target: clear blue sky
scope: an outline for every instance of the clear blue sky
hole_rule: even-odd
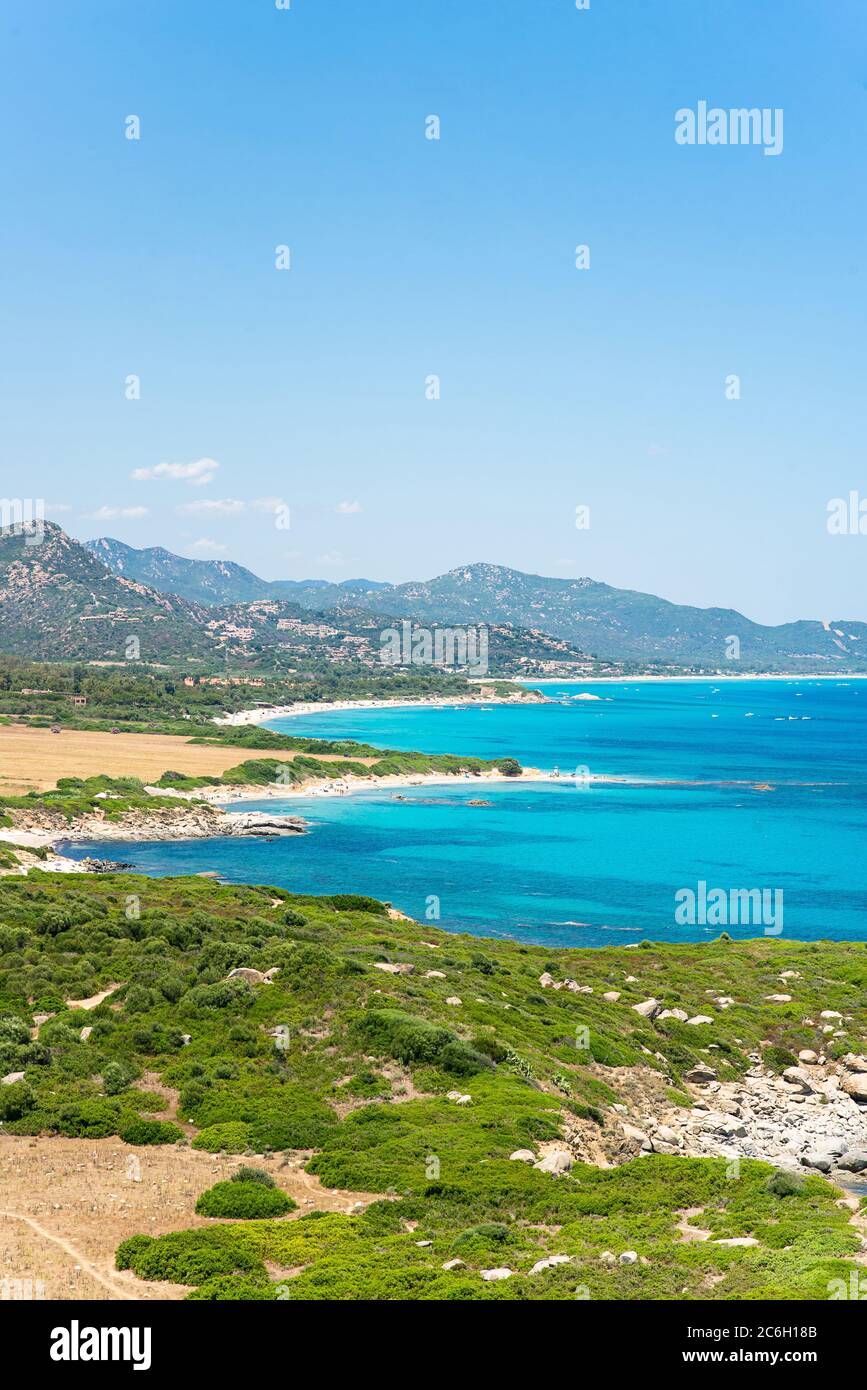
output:
[[[867,10],[862,0],[593,0],[587,12],[567,0],[299,0],[283,12],[271,0],[5,1],[0,17],[5,76],[0,101],[4,203],[0,242],[4,330],[0,342],[2,494],[46,498],[69,532],[236,559],[268,577],[424,578],[477,559],[560,576],[587,575],[695,604],[735,606],[760,619],[867,617],[867,537],[826,534],[827,499],[867,487],[864,236],[867,225]],[[784,150],[676,145],[674,111],[698,104],[784,108]],[[132,478],[133,472],[208,458],[220,464],[210,482]],[[277,496],[292,508],[288,533],[251,503]],[[574,269],[575,244],[591,245],[590,271]],[[275,246],[291,246],[292,270],[274,270]],[[142,400],[124,399],[124,379],[139,374]],[[425,400],[425,377],[441,376],[441,400]],[[425,117],[441,117],[441,140],[425,140]],[[575,530],[576,505],[591,506],[590,530]],[[141,117],[141,141],[125,139],[124,119]],[[740,375],[741,400],[725,400],[724,381]],[[244,509],[183,508],[228,499]]]

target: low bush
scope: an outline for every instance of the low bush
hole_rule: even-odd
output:
[[[218,1183],[201,1194],[196,1203],[196,1213],[203,1216],[229,1218],[244,1220],[263,1219],[277,1217],[297,1208],[295,1201],[277,1187],[268,1187],[257,1181],[244,1181],[230,1180]]]
[[[237,1122],[229,1122],[209,1126],[201,1131],[192,1141],[192,1148],[212,1153],[224,1151],[230,1153],[241,1153],[250,1147],[250,1130],[248,1125]]]
[[[234,1182],[254,1182],[270,1188],[275,1186],[274,1178],[264,1170],[243,1165],[233,1173],[230,1180]]]
[[[124,1142],[134,1145],[160,1145],[175,1142],[184,1138],[184,1132],[173,1122],[145,1119],[138,1116],[122,1118],[118,1125],[118,1135]]]

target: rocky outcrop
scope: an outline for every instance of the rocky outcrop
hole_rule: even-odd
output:
[[[787,1068],[780,1077],[756,1063],[740,1080],[720,1083],[712,1067],[699,1063],[684,1077],[696,1099],[691,1111],[679,1108],[642,1117],[642,1128],[654,1152],[680,1152],[694,1156],[722,1155],[760,1159],[791,1168],[800,1167],[832,1175],[860,1173],[867,1165],[867,1074],[818,1060],[813,1064]]]
[[[275,975],[279,973],[280,967],[271,967],[267,972],[262,972],[250,967],[236,967],[229,972],[227,979],[239,979],[251,984],[266,984],[272,982]]]
[[[563,1150],[556,1150],[549,1153],[543,1158],[532,1165],[536,1170],[558,1176],[569,1172],[574,1165],[574,1159],[570,1151]]]
[[[99,840],[104,841],[175,840],[221,837],[280,836],[305,833],[307,823],[299,816],[249,811],[228,813],[205,802],[184,802],[174,806],[131,810],[113,820],[100,811],[88,813],[69,822],[57,808],[44,806],[11,812],[16,830],[39,833],[63,841]]]

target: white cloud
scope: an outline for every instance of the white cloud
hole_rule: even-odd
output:
[[[61,503],[57,503],[45,502],[45,512],[51,514],[56,514],[67,513],[73,510],[71,504]]]
[[[191,463],[183,464],[162,462],[156,466],[135,469],[131,474],[131,478],[138,481],[165,479],[185,481],[193,486],[200,486],[211,482],[220,466],[216,460],[203,458]]]
[[[89,519],[103,521],[118,519],[138,519],[149,514],[149,508],[141,506],[129,507],[112,507],[104,505],[95,512],[88,514]]]
[[[227,515],[237,514],[245,509],[246,503],[240,499],[206,499],[179,505],[177,510],[182,513],[214,514]]]
[[[288,505],[282,497],[261,497],[252,500],[249,504],[252,509],[264,511],[275,511]]]
[[[359,514],[362,510],[361,502],[355,501],[341,501],[336,508],[337,513],[343,515]]]
[[[200,538],[193,543],[191,548],[199,553],[215,555],[226,553],[227,547],[209,538]]]
[[[343,566],[346,562],[345,557],[341,552],[335,551],[330,551],[318,556],[317,563],[329,566]]]

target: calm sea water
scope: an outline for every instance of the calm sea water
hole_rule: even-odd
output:
[[[768,682],[548,685],[545,692],[558,703],[539,706],[332,712],[273,723],[291,733],[354,737],[392,748],[516,757],[526,765],[560,770],[560,781],[519,785],[466,783],[392,791],[372,791],[342,798],[269,800],[244,806],[299,811],[311,822],[311,834],[275,841],[231,840],[77,846],[70,852],[125,858],[146,874],[218,872],[229,881],[269,883],[304,892],[358,891],[389,900],[414,917],[452,929],[564,945],[620,944],[641,939],[700,940],[719,935],[720,924],[677,925],[674,894],[682,888],[779,889],[783,895],[783,937],[865,940],[867,889],[867,682]],[[710,785],[578,786],[571,776],[577,767],[643,779],[678,779]],[[735,938],[762,935],[763,925],[726,925]]]

